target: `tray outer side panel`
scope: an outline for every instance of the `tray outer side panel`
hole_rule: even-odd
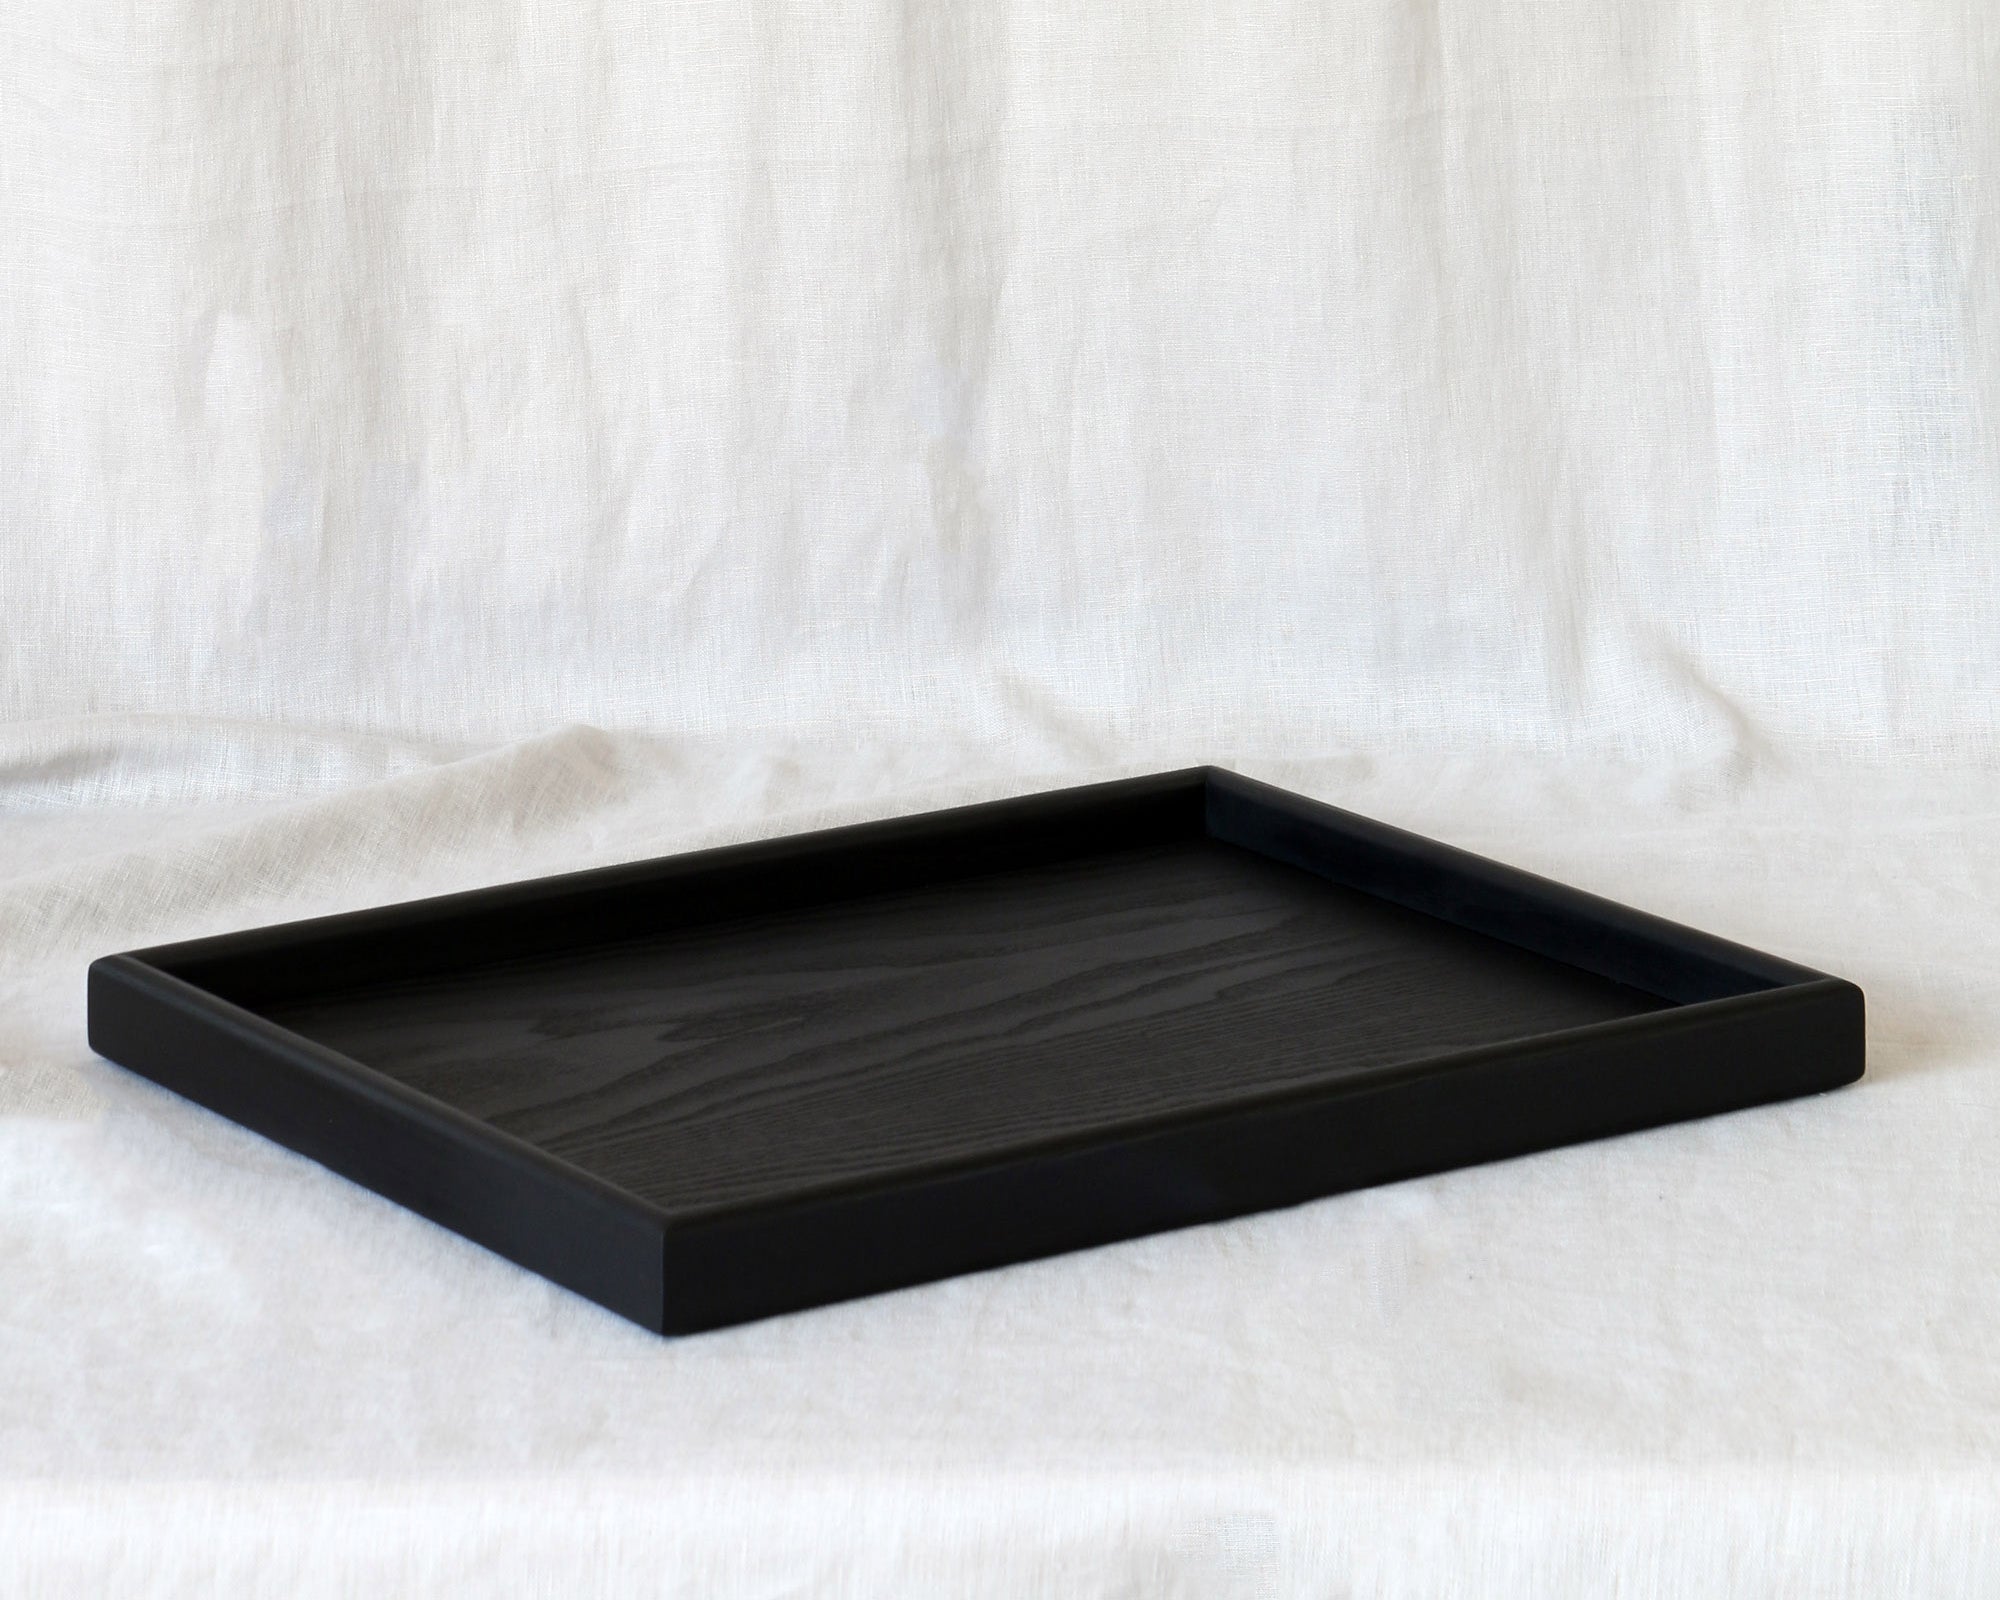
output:
[[[89,1044],[99,1053],[632,1320],[661,1331],[661,1222],[643,1204],[337,1054],[323,1049],[124,955],[93,962],[89,975]]]
[[[1862,1067],[1862,995],[1851,983],[1824,979],[1388,1070],[1374,1080],[1282,1096],[1092,1142],[702,1222],[670,1223],[666,1235],[664,1330],[692,1332],[953,1275],[1301,1202],[1349,1190],[1815,1092],[1855,1080]]]

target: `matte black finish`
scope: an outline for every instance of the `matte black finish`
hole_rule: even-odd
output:
[[[1862,1074],[1862,995],[1854,986],[1242,778],[1200,769],[579,874],[105,958],[89,974],[93,1048],[654,1329],[691,1331],[1416,1174],[1832,1087]]]

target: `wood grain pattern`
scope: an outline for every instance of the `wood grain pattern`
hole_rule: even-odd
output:
[[[1661,1009],[1668,1002],[1209,839],[1193,839],[581,949],[267,1004],[271,1019],[487,1121],[675,1213],[756,1202],[826,1184],[1113,1126],[1136,1117],[1202,1108],[1245,1092],[1333,1079],[1369,1068]]]

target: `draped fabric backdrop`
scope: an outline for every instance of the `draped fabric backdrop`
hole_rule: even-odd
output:
[[[0,40],[0,1588],[27,1593],[253,1593],[1454,1594],[2000,1591],[2000,1177],[2000,12],[1975,0],[1498,0],[1181,3],[386,0],[9,0]],[[1871,997],[1871,1079],[1844,1095],[1450,1176],[681,1343],[661,1343],[92,1058],[83,1039],[82,968],[112,949],[810,825],[1193,761],[1222,761],[1854,977]]]

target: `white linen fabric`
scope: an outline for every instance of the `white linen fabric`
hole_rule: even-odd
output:
[[[697,4],[14,0],[0,26],[0,1594],[2000,1594],[2000,510],[2000,21],[1979,5],[1372,1],[1347,5]],[[1213,759],[1856,979],[1869,993],[1870,1076],[1855,1089],[679,1341],[662,1341],[90,1056],[82,970],[105,951],[755,835]]]

